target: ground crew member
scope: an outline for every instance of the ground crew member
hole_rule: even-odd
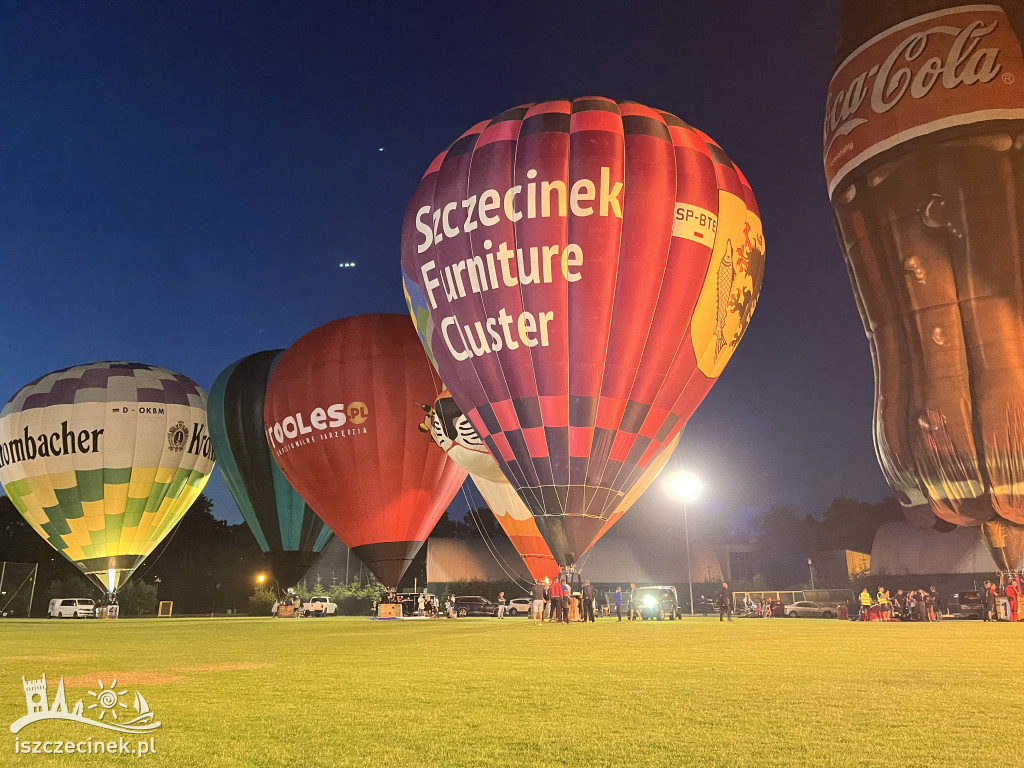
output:
[[[882,586],[880,586],[877,593],[877,600],[879,605],[882,621],[891,621],[891,614],[889,602],[889,592]]]
[[[872,598],[866,586],[860,594],[861,618],[862,621],[868,621],[870,617],[870,610],[872,603]]]

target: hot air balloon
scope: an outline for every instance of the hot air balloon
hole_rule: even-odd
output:
[[[102,588],[113,593],[177,523],[203,489],[214,466],[214,450],[209,438],[206,415],[206,393],[189,378],[162,368],[131,362],[101,362],[52,372],[20,388],[0,412],[0,483],[18,510],[42,537]]]
[[[397,587],[402,575],[465,479],[466,472],[423,439],[418,427],[422,412],[416,404],[433,402],[438,390],[432,370],[409,319],[404,315],[380,314],[344,318],[321,326],[300,338],[280,356],[269,377],[264,412],[266,435],[273,456],[291,484],[339,537],[387,587]]]
[[[896,3],[859,1],[845,4],[824,126],[824,164],[839,237],[873,357],[876,387],[873,440],[882,470],[913,522],[940,530],[978,525],[1001,570],[1017,570],[1024,547],[1024,287],[1020,266],[1024,259],[1020,224],[1024,219],[1024,10],[1019,2],[958,6],[926,0]]]
[[[253,354],[235,362],[219,374],[211,389],[208,409],[210,436],[219,459],[218,465],[242,515],[261,548],[267,555],[278,583],[283,586],[292,586],[300,580],[331,537],[331,531],[289,484],[269,452],[263,420],[265,393],[271,369],[283,350],[271,350]]]
[[[543,538],[532,515],[514,488],[505,478],[497,462],[490,454],[473,426],[446,389],[440,394],[432,407],[426,408],[427,416],[421,428],[453,460],[469,472],[471,479],[497,519],[503,530],[535,579],[556,578],[561,569]],[[633,505],[653,482],[678,444],[679,434],[650,464],[640,479],[626,495],[592,542],[591,546]]]
[[[673,441],[724,368],[749,323],[763,279],[764,241],[757,207],[746,179],[717,144],[673,115],[630,102],[585,98],[520,106],[473,126],[430,164],[407,208],[402,237],[402,277],[410,312],[437,371],[528,508],[558,563],[571,564],[585,551],[664,447]]]

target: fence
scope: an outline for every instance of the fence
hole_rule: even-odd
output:
[[[17,617],[24,618],[29,616],[34,595],[38,571],[38,564],[18,563],[3,561],[0,565],[0,618]]]
[[[740,592],[733,592],[733,610],[738,613],[745,603],[745,598],[749,597],[756,605],[765,600],[782,603],[783,606],[802,601],[810,601],[822,606],[827,606],[835,608],[853,598],[853,591],[849,589],[821,589],[813,590],[775,591],[767,590]]]

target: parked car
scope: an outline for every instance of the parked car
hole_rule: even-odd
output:
[[[457,596],[454,598],[455,604],[455,612],[458,617],[475,616],[497,616],[497,605],[481,596]]]
[[[975,618],[979,619],[984,618],[985,610],[980,591],[976,590],[968,590],[953,594],[951,604],[947,607],[950,613],[959,618]]]
[[[314,596],[307,602],[302,605],[301,615],[305,617],[318,617],[336,615],[339,606],[326,596]]]
[[[47,618],[94,618],[96,614],[96,607],[93,599],[81,598],[57,598],[50,601],[47,614]]]
[[[682,615],[675,587],[671,586],[653,586],[638,588],[638,608],[643,619],[654,619],[661,620],[665,618],[672,620]]]
[[[522,614],[529,616],[532,605],[532,599],[527,597],[520,597],[509,600],[506,609],[506,615],[513,616]]]
[[[715,614],[720,612],[719,601],[713,598],[702,595],[696,600],[696,611],[700,613],[702,616],[706,616],[710,614]]]
[[[830,606],[822,606],[810,601],[800,601],[786,605],[784,609],[784,615],[791,618],[809,617],[832,618],[836,617],[836,610]]]

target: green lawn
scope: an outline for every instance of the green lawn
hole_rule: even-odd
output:
[[[157,752],[140,761],[150,765],[215,766],[656,766],[1024,766],[1024,694],[1020,691],[1024,625],[947,621],[936,624],[861,624],[831,620],[741,620],[720,624],[716,618],[636,623],[599,620],[595,625],[534,625],[525,618],[384,622],[347,618],[308,620],[226,618],[100,621],[8,620],[0,622],[0,720],[4,725],[0,766],[128,764],[130,757],[14,755],[15,741],[109,739],[108,731],[61,721],[35,722],[15,736],[5,727],[26,712],[21,680],[47,674],[51,701],[59,678],[64,675],[69,705],[117,677],[118,689],[141,690],[162,726],[153,733]]]

